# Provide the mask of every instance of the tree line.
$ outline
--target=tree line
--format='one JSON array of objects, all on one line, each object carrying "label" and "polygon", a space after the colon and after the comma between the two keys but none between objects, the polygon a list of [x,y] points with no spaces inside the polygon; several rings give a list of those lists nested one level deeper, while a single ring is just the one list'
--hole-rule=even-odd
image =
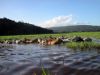
[{"label": "tree line", "polygon": [[48,28],[54,31],[55,32],[61,33],[64,32],[62,33],[66,32],[64,33],[69,32],[93,32],[100,31],[100,26],[86,25],[75,25],[71,26],[66,26],[56,27]]},{"label": "tree line", "polygon": [[0,35],[21,35],[25,34],[23,35],[28,34],[40,34],[53,33],[53,31],[48,29],[42,28],[38,26],[36,26],[32,24],[22,22],[18,22],[11,20],[7,18],[0,18]]}]

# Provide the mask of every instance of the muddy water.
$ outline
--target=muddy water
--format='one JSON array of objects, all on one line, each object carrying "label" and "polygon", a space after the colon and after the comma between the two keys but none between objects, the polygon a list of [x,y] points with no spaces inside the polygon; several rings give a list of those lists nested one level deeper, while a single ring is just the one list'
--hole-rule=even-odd
[{"label": "muddy water", "polygon": [[36,72],[36,75],[42,75],[41,71],[41,67],[45,67],[43,68],[51,75],[100,75],[100,50],[81,50],[83,51],[77,50],[72,50],[65,47],[59,45],[53,46],[45,46],[34,44],[25,45],[21,45],[13,44],[15,45],[11,45],[8,47],[4,47],[0,48],[0,75],[35,75]]}]

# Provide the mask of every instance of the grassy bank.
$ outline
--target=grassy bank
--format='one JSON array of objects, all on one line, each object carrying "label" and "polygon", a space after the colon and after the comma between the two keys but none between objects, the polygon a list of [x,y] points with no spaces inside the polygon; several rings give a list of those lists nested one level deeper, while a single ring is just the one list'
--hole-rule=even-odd
[{"label": "grassy bank", "polygon": [[71,32],[73,33],[68,33],[54,34],[41,34],[27,35],[22,35],[8,36],[0,36],[0,40],[3,40],[8,39],[6,40],[15,39],[19,39],[28,38],[32,39],[37,38],[42,38],[51,36],[56,37],[64,36],[67,37],[79,36],[84,37],[91,37],[95,38],[100,39],[100,32]]},{"label": "grassy bank", "polygon": [[100,43],[90,42],[68,42],[70,43],[66,43],[66,45],[68,48],[77,49],[94,49],[92,48],[96,49],[100,49]]}]

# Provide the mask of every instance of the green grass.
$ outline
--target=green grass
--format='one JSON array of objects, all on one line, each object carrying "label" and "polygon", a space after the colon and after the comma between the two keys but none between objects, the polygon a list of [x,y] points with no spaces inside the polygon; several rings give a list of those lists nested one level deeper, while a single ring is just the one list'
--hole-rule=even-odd
[{"label": "green grass", "polygon": [[[49,72],[50,71],[45,70],[43,66],[42,66],[41,70],[41,74],[44,75],[50,75]],[[39,75],[37,73],[33,73],[33,75]]]},{"label": "green grass", "polygon": [[68,48],[77,49],[94,49],[92,48],[96,49],[100,49],[100,43],[90,42],[68,42],[70,43],[66,43],[66,45]]},{"label": "green grass", "polygon": [[47,72],[42,66],[42,75],[50,75],[49,72]]},{"label": "green grass", "polygon": [[100,32],[71,32],[73,33],[68,33],[54,34],[41,34],[27,35],[22,35],[8,36],[0,36],[0,40],[5,40],[6,38],[6,40],[19,39],[29,38],[30,39],[39,38],[50,37],[48,36],[58,37],[62,36],[69,37],[69,38],[75,36],[88,37],[90,37],[100,39]]}]

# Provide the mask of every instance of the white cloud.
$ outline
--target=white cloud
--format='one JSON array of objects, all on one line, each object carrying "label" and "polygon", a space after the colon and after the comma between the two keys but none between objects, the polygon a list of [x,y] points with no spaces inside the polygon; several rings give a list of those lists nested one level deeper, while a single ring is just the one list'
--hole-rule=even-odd
[{"label": "white cloud", "polygon": [[69,16],[61,16],[55,17],[51,19],[40,24],[38,24],[42,27],[48,28],[51,27],[59,26],[63,26],[75,23],[74,21],[73,23],[73,16],[71,15],[67,15]]}]

